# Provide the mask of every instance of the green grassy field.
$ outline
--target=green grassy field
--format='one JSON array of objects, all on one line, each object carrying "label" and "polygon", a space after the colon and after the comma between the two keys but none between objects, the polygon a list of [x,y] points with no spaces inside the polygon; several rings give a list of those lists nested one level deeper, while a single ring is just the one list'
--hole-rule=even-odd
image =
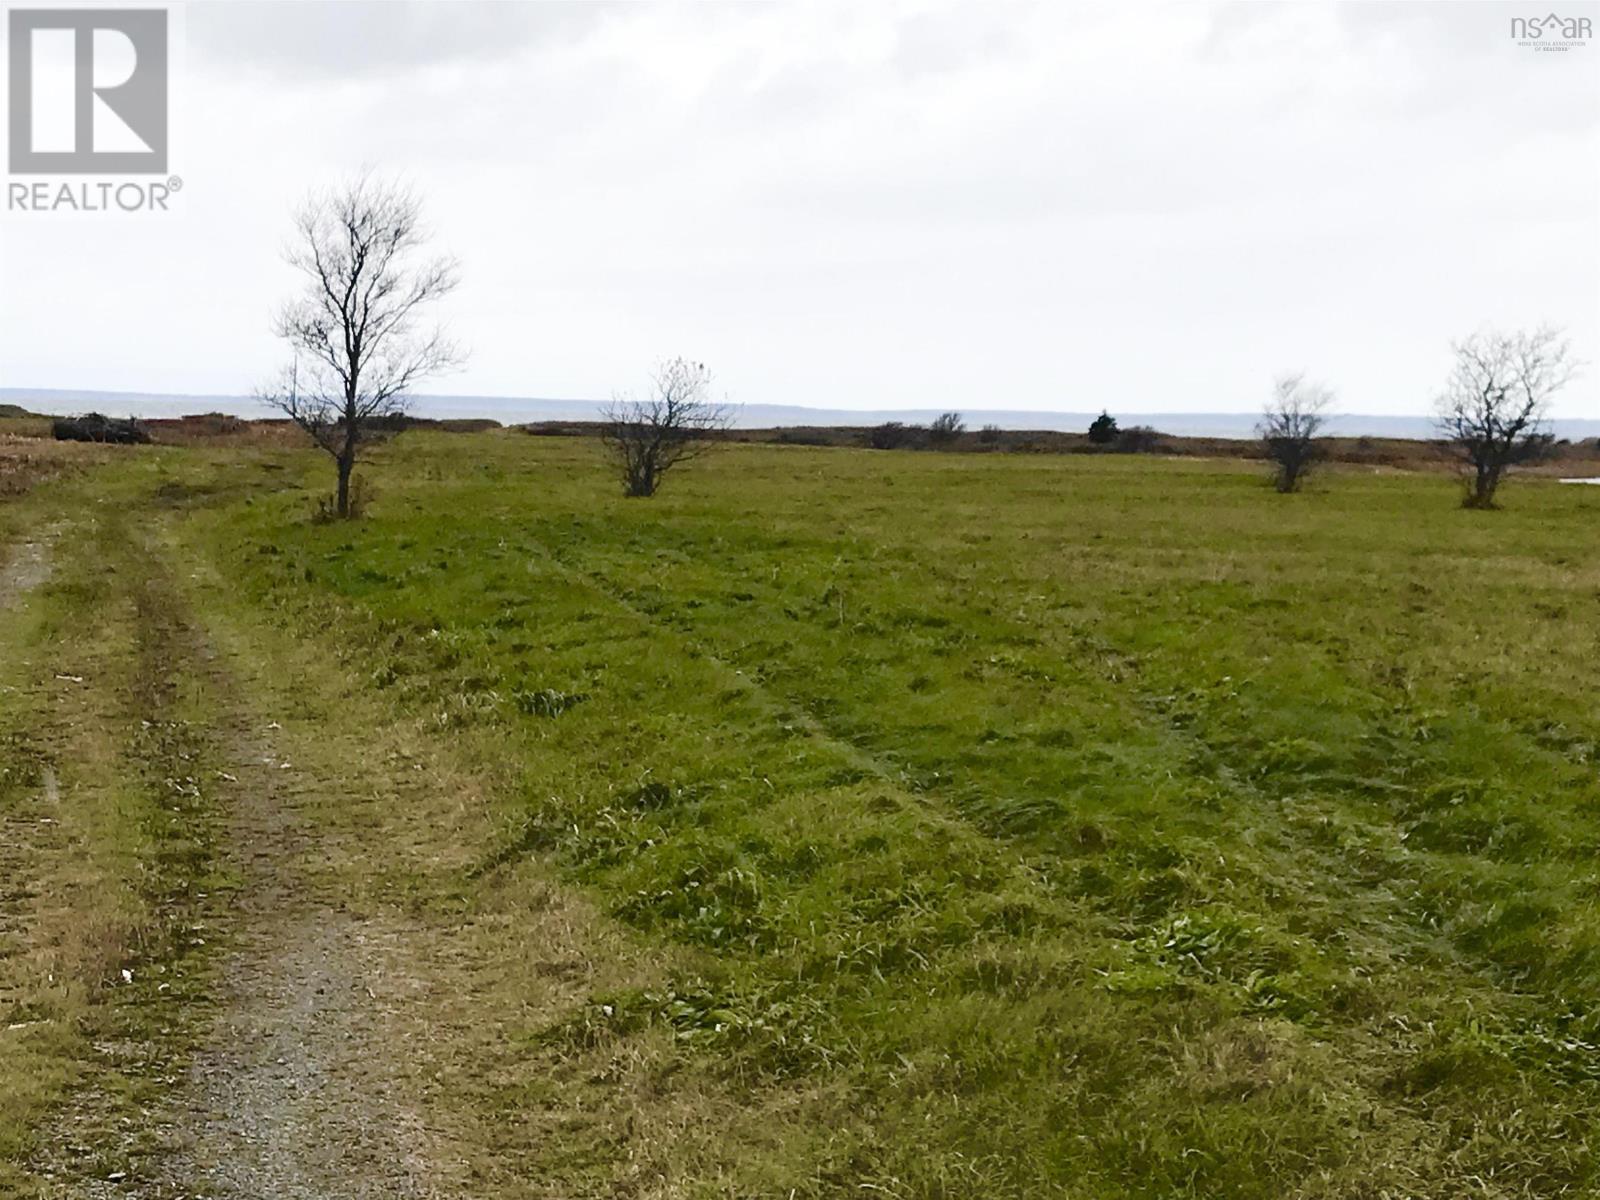
[{"label": "green grassy field", "polygon": [[[417,908],[470,913],[557,876],[646,964],[551,1011],[508,1017],[440,1091],[524,1178],[552,1180],[550,1195],[1014,1197],[1508,1197],[1595,1194],[1600,1146],[1600,701],[1593,683],[1600,618],[1600,493],[1513,481],[1501,512],[1465,513],[1442,474],[1329,472],[1305,495],[1278,496],[1240,462],[733,447],[695,464],[650,501],[623,500],[590,440],[501,435],[407,434],[365,469],[376,499],[359,524],[312,523],[328,469],[307,453],[141,449],[77,480],[78,505],[111,494],[228,586],[196,602],[215,620],[313,656],[264,660],[264,672],[318,671],[360,700],[324,719],[355,722],[378,710],[412,720],[416,738],[485,783],[485,834],[451,850],[468,864],[419,883],[402,860],[373,869]],[[506,962],[500,998],[535,982]]]}]

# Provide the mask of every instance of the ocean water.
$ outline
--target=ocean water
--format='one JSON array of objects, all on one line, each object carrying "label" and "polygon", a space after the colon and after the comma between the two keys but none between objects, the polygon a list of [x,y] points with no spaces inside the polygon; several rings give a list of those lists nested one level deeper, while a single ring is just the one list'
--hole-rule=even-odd
[{"label": "ocean water", "polygon": [[[169,417],[216,411],[253,419],[281,415],[249,395],[199,395],[13,388],[0,388],[0,403],[16,404],[37,412],[69,415],[95,410],[112,416]],[[607,400],[422,394],[413,397],[411,409],[418,416],[436,418],[487,418],[506,423],[597,420]],[[852,410],[752,403],[732,406],[734,425],[743,428],[810,426],[869,426],[892,420],[920,424],[932,420],[941,410],[907,409]],[[1147,425],[1173,435],[1253,438],[1258,412],[1126,412],[1107,406],[1123,426]],[[971,408],[962,413],[970,429],[991,423],[1015,430],[1085,431],[1100,409],[1085,412]],[[1425,415],[1340,414],[1330,419],[1329,433],[1340,436],[1433,438],[1433,422]],[[1556,436],[1577,439],[1600,437],[1600,419],[1559,419],[1553,423]]]}]

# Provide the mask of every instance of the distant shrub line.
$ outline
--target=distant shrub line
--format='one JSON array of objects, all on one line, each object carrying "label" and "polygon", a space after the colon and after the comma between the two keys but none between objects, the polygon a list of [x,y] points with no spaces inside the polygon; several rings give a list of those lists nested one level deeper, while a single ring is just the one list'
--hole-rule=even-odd
[{"label": "distant shrub line", "polygon": [[151,440],[148,430],[133,418],[121,419],[110,418],[98,413],[88,413],[81,417],[56,419],[52,426],[53,437],[58,441],[122,444],[148,444]]},{"label": "distant shrub line", "polygon": [[[926,426],[891,420],[856,434],[856,444],[877,450],[929,450],[1011,449],[1016,450],[1062,449],[1076,453],[1167,453],[1171,437],[1147,425],[1118,428],[1114,419],[1102,414],[1090,428],[1087,442],[1077,441],[1073,435],[1056,432],[1007,431],[990,423],[974,434],[968,434],[959,413],[945,413]],[[778,441],[814,445],[835,444],[822,434],[783,430],[776,435]],[[1041,435],[1051,444],[1040,444]]]}]

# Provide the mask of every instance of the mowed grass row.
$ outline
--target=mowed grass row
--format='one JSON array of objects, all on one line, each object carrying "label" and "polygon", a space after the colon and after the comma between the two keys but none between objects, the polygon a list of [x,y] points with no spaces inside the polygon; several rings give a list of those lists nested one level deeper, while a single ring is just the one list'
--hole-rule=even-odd
[{"label": "mowed grass row", "polygon": [[680,948],[682,970],[664,987],[601,997],[562,1025],[523,1031],[538,1044],[612,1042],[670,1026],[689,1064],[751,1089],[753,1111],[789,1114],[750,1139],[734,1172],[756,1194],[828,1194],[868,1186],[901,1195],[1546,1196],[1594,1185],[1600,1077],[1595,662],[1598,496],[1539,482],[1508,489],[1504,513],[1466,514],[1443,476],[1333,473],[1311,494],[1279,498],[1240,464],[735,447],[708,460],[648,502],[622,500],[589,441],[418,434],[384,449],[371,518],[355,526],[309,524],[309,494],[326,483],[309,458],[219,459],[211,477],[173,456],[167,500],[196,508],[191,530],[239,581],[241,605],[265,606],[434,721],[441,735],[487,728],[522,775],[498,844],[485,847],[479,873],[539,852],[588,885],[618,919]]}]

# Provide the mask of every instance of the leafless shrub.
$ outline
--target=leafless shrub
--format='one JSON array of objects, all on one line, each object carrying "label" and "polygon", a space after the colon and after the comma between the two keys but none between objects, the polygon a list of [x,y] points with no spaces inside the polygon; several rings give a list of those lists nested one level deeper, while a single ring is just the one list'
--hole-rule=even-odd
[{"label": "leafless shrub", "polygon": [[1149,426],[1137,425],[1118,430],[1114,444],[1115,451],[1119,453],[1155,453],[1161,449],[1163,435],[1157,430]]},{"label": "leafless shrub", "polygon": [[965,424],[959,412],[945,412],[931,422],[928,429],[929,439],[934,446],[946,446],[954,443],[965,430]]},{"label": "leafless shrub", "polygon": [[1287,494],[1297,491],[1325,450],[1318,437],[1328,421],[1327,410],[1333,400],[1333,392],[1323,385],[1307,381],[1301,372],[1281,375],[1275,382],[1271,398],[1256,429],[1267,456],[1275,465],[1274,483],[1278,492]]},{"label": "leafless shrub", "polygon": [[921,427],[897,421],[889,421],[873,428],[867,433],[867,445],[873,449],[886,450],[905,448],[917,444],[924,432]]},{"label": "leafless shrub", "polygon": [[1553,328],[1543,327],[1531,332],[1481,332],[1452,346],[1457,360],[1445,392],[1437,399],[1437,426],[1462,461],[1465,508],[1492,508],[1500,481],[1511,467],[1545,457],[1552,449],[1547,417],[1550,398],[1577,375],[1578,364],[1571,358],[1569,341]]},{"label": "leafless shrub", "polygon": [[711,400],[712,378],[705,365],[677,357],[662,363],[653,375],[651,397],[642,401],[616,397],[603,414],[602,439],[621,477],[627,496],[644,498],[654,495],[664,475],[675,466],[699,456],[714,444],[715,438],[731,426],[732,410]]},{"label": "leafless shrub", "polygon": [[457,264],[450,257],[422,257],[427,243],[419,200],[404,186],[364,174],[337,190],[312,195],[295,214],[295,238],[286,258],[307,280],[302,295],[283,307],[275,330],[294,350],[295,363],[262,399],[285,413],[334,459],[338,471],[334,514],[342,518],[353,516],[349,483],[363,442],[399,429],[409,391],[422,380],[458,366],[463,354],[439,329],[418,330],[418,318],[428,306],[448,295],[458,284]]},{"label": "leafless shrub", "polygon": [[345,509],[342,513],[337,507],[336,498],[325,496],[318,500],[312,515],[313,524],[324,524],[343,519],[358,520],[365,515],[371,499],[371,493],[361,475],[352,475],[347,492]]}]

